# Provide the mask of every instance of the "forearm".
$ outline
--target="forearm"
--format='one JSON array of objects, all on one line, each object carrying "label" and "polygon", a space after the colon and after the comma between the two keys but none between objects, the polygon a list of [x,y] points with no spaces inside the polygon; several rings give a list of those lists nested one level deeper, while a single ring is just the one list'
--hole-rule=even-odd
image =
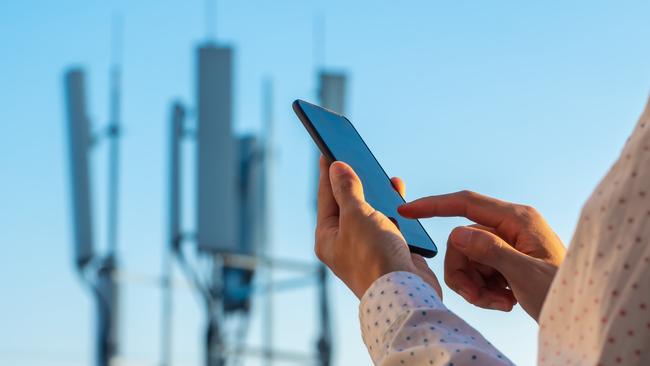
[{"label": "forearm", "polygon": [[499,365],[512,365],[512,363],[489,343],[475,330],[443,305],[435,291],[418,276],[407,272],[394,272],[383,276],[373,283],[363,297],[359,308],[363,339],[375,364],[384,366],[401,365]]}]

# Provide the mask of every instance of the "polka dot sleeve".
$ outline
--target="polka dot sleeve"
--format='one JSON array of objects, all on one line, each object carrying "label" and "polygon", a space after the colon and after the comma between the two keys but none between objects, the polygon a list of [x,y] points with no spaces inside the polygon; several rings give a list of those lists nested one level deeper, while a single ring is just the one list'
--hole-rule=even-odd
[{"label": "polka dot sleeve", "polygon": [[394,272],[385,275],[376,280],[362,297],[359,310],[362,336],[375,365],[387,366],[416,365],[459,366],[468,365],[484,366],[499,365],[512,365],[512,363],[470,326],[444,306],[435,291],[417,275],[406,272]]},{"label": "polka dot sleeve", "polygon": [[645,109],[616,161],[598,185],[584,206],[566,257],[554,279],[539,318],[538,365],[543,366],[563,365],[638,366],[650,366],[650,98]]}]

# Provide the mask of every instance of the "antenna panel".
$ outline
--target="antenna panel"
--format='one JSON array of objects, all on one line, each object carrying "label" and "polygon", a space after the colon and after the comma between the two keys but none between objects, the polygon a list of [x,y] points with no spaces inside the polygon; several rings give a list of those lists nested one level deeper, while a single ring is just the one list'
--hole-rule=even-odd
[{"label": "antenna panel", "polygon": [[171,249],[177,250],[181,241],[181,224],[180,217],[181,195],[181,145],[183,134],[185,111],[181,102],[175,102],[172,106],[171,113],[169,137],[169,166],[168,177],[169,181],[168,222],[168,238]]},{"label": "antenna panel", "polygon": [[319,91],[320,104],[324,107],[340,114],[345,114],[345,99],[346,77],[344,74],[339,73],[321,72],[320,76]]},{"label": "antenna panel", "polygon": [[264,177],[263,151],[262,151],[259,140],[252,136],[246,136],[239,139],[240,165],[240,200],[241,204],[240,219],[240,240],[239,253],[252,255],[259,253],[262,248],[264,229],[264,196],[265,192],[264,187],[265,182]]},{"label": "antenna panel", "polygon": [[[345,74],[322,71],[319,77],[319,93],[320,105],[326,108],[341,114],[345,114],[345,98],[346,78]],[[317,207],[317,189],[319,178],[319,171],[318,164],[315,164],[314,174],[315,188],[313,196],[314,198],[314,206]],[[321,155],[320,151],[316,150],[317,157]]]},{"label": "antenna panel", "polygon": [[232,130],[232,49],[207,45],[199,48],[198,55],[197,96],[198,94],[197,151],[197,241],[199,250],[212,252],[219,251],[236,251],[238,244],[238,203],[239,193],[237,185],[237,157]]},{"label": "antenna panel", "polygon": [[68,152],[72,210],[72,218],[75,259],[77,266],[81,267],[93,258],[93,228],[92,221],[89,154],[91,145],[89,119],[87,115],[85,93],[85,79],[84,72],[80,69],[72,69],[64,74],[64,88],[66,108],[66,124],[68,139]]}]

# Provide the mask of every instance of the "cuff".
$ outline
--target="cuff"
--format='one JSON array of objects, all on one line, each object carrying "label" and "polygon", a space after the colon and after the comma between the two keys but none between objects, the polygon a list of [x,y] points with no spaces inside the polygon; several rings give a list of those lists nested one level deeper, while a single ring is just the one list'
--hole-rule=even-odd
[{"label": "cuff", "polygon": [[447,310],[435,290],[419,276],[409,272],[391,272],[375,280],[362,297],[359,307],[359,316],[363,340],[372,356],[373,360],[381,353],[385,343],[385,337],[396,331],[401,326],[412,311],[425,310]]}]

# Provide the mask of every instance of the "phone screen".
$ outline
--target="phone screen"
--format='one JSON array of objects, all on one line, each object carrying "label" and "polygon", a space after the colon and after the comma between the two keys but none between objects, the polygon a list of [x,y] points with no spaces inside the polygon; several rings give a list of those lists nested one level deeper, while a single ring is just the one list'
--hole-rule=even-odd
[{"label": "phone screen", "polygon": [[402,217],[396,209],[406,201],[395,191],[389,178],[348,118],[323,108],[298,99],[294,104],[294,109],[324,155],[330,159],[344,162],[350,165],[358,175],[362,183],[366,201],[376,209],[397,223],[398,227],[412,251],[427,257],[433,257],[437,252],[437,248],[418,220]]}]

